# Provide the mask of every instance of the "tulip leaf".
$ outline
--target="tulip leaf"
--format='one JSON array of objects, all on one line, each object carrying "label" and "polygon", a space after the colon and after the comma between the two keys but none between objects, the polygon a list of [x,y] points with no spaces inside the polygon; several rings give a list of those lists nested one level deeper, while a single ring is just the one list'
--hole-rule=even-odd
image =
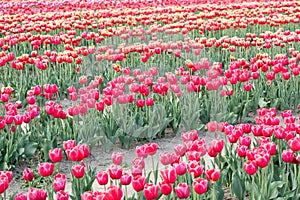
[{"label": "tulip leaf", "polygon": [[277,190],[278,186],[280,189],[284,184],[286,182],[280,181],[274,181],[276,182],[272,182],[270,185],[270,190],[269,190],[270,192],[269,199],[274,199],[276,198],[277,200],[278,194],[278,188]]},{"label": "tulip leaf", "polygon": [[24,153],[27,157],[31,157],[34,156],[35,153],[37,149],[38,144],[34,142],[30,142],[32,143],[28,143],[25,147],[25,149]]},{"label": "tulip leaf", "polygon": [[245,193],[245,182],[241,180],[241,179],[238,173],[236,171],[233,175],[232,186],[232,191],[239,200],[240,200],[244,199]]},{"label": "tulip leaf", "polygon": [[214,194],[216,198],[216,200],[223,200],[224,196],[224,192],[222,188],[222,185],[220,181],[216,182],[214,184],[214,190],[215,194]]},{"label": "tulip leaf", "polygon": [[271,102],[266,102],[265,103],[264,98],[259,98],[259,100],[258,104],[260,108],[266,107],[267,104]]}]

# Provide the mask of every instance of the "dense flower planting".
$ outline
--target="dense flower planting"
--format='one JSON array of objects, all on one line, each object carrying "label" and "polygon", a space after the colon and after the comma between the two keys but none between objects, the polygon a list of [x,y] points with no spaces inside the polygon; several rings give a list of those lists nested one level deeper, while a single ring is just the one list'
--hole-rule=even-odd
[{"label": "dense flower planting", "polygon": [[[0,1],[0,193],[4,198],[37,200],[42,199],[162,199],[223,199],[224,188],[229,189],[231,195],[239,199],[299,199],[300,151],[300,124],[299,120],[300,98],[299,77],[300,1],[238,1],[194,0],[190,1],[156,0],[146,1],[140,0],[104,1],[100,0],[48,1],[33,0],[25,1]],[[112,163],[107,170],[99,172],[85,161],[95,146],[101,146],[103,150],[110,150],[115,145],[128,149],[136,147],[136,158],[128,168],[123,167],[123,153],[117,152],[112,153]],[[36,163],[36,169],[26,168],[23,172],[23,178],[28,188],[28,193],[8,194],[9,186],[14,177],[13,169],[33,158],[43,161]],[[158,160],[154,159],[158,147],[154,140],[165,136],[167,130],[181,137],[183,143],[174,145],[174,152],[161,153]],[[71,191],[66,190],[67,176],[60,170],[60,163],[70,160]],[[213,141],[206,141],[200,136],[204,131],[212,135]],[[145,170],[145,158],[152,161],[152,171]],[[103,187],[103,191],[94,191],[92,185],[95,181]],[[35,187],[34,180],[42,181],[42,187]]]}]

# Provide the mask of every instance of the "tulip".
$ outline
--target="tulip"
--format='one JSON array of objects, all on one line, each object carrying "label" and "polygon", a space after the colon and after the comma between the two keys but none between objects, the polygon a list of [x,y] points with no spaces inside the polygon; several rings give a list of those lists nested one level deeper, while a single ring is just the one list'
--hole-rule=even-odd
[{"label": "tulip", "polygon": [[47,192],[42,189],[30,188],[29,187],[28,196],[29,200],[46,200],[47,196]]},{"label": "tulip", "polygon": [[257,170],[257,166],[256,161],[246,161],[248,162],[244,162],[243,166],[246,173],[250,175],[251,175],[255,174]]},{"label": "tulip", "polygon": [[42,164],[38,164],[38,170],[41,176],[46,177],[52,175],[52,174],[54,170],[54,164],[52,163],[40,163]]},{"label": "tulip", "polygon": [[138,164],[134,164],[133,166],[132,164],[131,170],[132,176],[142,175],[143,171],[144,166],[143,168],[143,166]]},{"label": "tulip", "polygon": [[218,123],[215,121],[214,121],[207,123],[206,126],[209,132],[216,132],[218,129]]},{"label": "tulip", "polygon": [[[122,189],[120,187],[113,185],[112,185],[108,187],[107,192],[109,194],[113,197],[113,200],[121,200],[123,195]],[[105,198],[104,200],[108,199],[109,198]]]},{"label": "tulip", "polygon": [[291,150],[295,152],[300,151],[300,138],[298,137],[294,137],[296,138],[293,138],[289,140],[288,139],[288,144]]},{"label": "tulip", "polygon": [[168,152],[163,152],[165,153],[161,153],[159,156],[160,158],[160,162],[164,165],[168,165],[172,163],[172,155]]},{"label": "tulip", "polygon": [[294,154],[292,150],[283,150],[282,153],[281,157],[282,155],[282,159],[284,162],[291,163],[293,160]]},{"label": "tulip", "polygon": [[111,179],[116,179],[114,180],[119,179],[120,179],[122,175],[122,167],[121,167],[118,165],[112,165],[108,168],[109,174]]},{"label": "tulip", "polygon": [[197,140],[199,138],[198,135],[197,131],[195,130],[190,130],[192,131],[184,132],[181,134],[181,137],[184,143],[191,141]]},{"label": "tulip", "polygon": [[123,154],[119,152],[113,152],[112,156],[112,160],[115,165],[121,165],[122,163],[123,158]]},{"label": "tulip", "polygon": [[53,187],[55,191],[57,191],[64,190],[66,185],[66,175],[64,174],[57,174],[54,176]]},{"label": "tulip", "polygon": [[133,176],[128,175],[130,174],[125,173],[123,174],[122,175],[120,179],[120,183],[123,185],[129,185],[131,183],[132,177]]},{"label": "tulip", "polygon": [[157,199],[158,195],[158,186],[156,185],[154,185],[151,183],[147,184],[144,187],[144,195],[147,200],[152,200]]},{"label": "tulip", "polygon": [[146,146],[142,145],[144,146],[137,146],[136,149],[136,153],[138,157],[148,158],[146,157],[148,156]]},{"label": "tulip", "polygon": [[239,157],[245,157],[247,154],[248,146],[242,145],[238,146],[236,148],[237,153]]},{"label": "tulip", "polygon": [[86,191],[88,192],[83,192],[85,193],[81,194],[81,199],[84,200],[91,200],[95,199],[95,195],[96,196],[92,191]]},{"label": "tulip", "polygon": [[[79,146],[78,144],[78,148],[81,149],[79,150],[83,152],[83,158],[87,158],[90,154],[89,148],[87,144],[80,144]],[[80,159],[79,161],[81,161]]]},{"label": "tulip", "polygon": [[69,199],[69,195],[68,192],[61,190],[57,192],[56,195],[57,200],[68,200]]},{"label": "tulip", "polygon": [[6,175],[2,174],[0,176],[0,194],[4,193],[7,189],[9,185],[9,181]]},{"label": "tulip", "polygon": [[208,186],[208,181],[202,178],[197,178],[199,179],[195,179],[193,182],[193,186],[194,190],[197,194],[202,194],[206,193]]},{"label": "tulip", "polygon": [[135,176],[134,178],[133,176],[132,183],[133,189],[137,192],[139,192],[143,190],[146,183],[146,178],[142,176]]},{"label": "tulip", "polygon": [[75,165],[73,166],[72,167],[72,174],[76,177],[74,178],[78,178],[78,179],[83,177],[84,175],[84,166],[80,165]]},{"label": "tulip", "polygon": [[190,195],[190,186],[186,183],[179,183],[175,188],[175,190],[176,194],[179,199],[184,199],[189,197]]},{"label": "tulip", "polygon": [[97,183],[98,181],[99,185],[106,185],[108,182],[108,173],[104,171],[101,171],[97,173],[96,177]]},{"label": "tulip", "polygon": [[85,154],[84,149],[79,147],[80,146],[75,146],[75,147],[71,149],[67,149],[66,152],[67,155],[69,160],[74,161],[81,161],[85,158]]},{"label": "tulip", "polygon": [[63,147],[65,151],[69,149],[73,149],[76,145],[76,141],[74,140],[67,140],[69,141],[64,141],[63,143]]},{"label": "tulip", "polygon": [[248,146],[246,147],[250,146],[251,142],[251,137],[249,136],[243,136],[239,138],[239,144],[241,145]]},{"label": "tulip", "polygon": [[220,170],[218,169],[209,169],[205,171],[205,175],[207,180],[210,181],[215,182],[219,179],[220,175]]},{"label": "tulip", "polygon": [[149,143],[145,145],[146,151],[147,154],[150,155],[154,155],[155,154],[157,150],[157,146],[159,146],[155,143]]},{"label": "tulip", "polygon": [[23,172],[23,176],[24,180],[28,181],[32,181],[34,177],[34,175],[33,171],[29,168],[25,168]]},{"label": "tulip", "polygon": [[139,107],[139,108],[144,106],[145,102],[143,99],[137,99],[136,102],[137,107]]},{"label": "tulip", "polygon": [[22,193],[19,193],[15,195],[14,200],[27,200],[27,195]]},{"label": "tulip", "polygon": [[187,166],[185,162],[178,162],[180,163],[175,163],[173,166],[175,167],[176,173],[177,175],[181,176],[185,174],[187,169]]},{"label": "tulip", "polygon": [[188,164],[188,170],[191,175],[195,178],[200,177],[203,172],[204,168],[205,167],[198,162],[199,161],[191,160],[193,161],[189,161]]},{"label": "tulip", "polygon": [[164,181],[170,183],[175,183],[176,181],[177,176],[176,171],[177,170],[173,167],[168,167],[170,168],[166,168],[160,171],[160,173]]},{"label": "tulip", "polygon": [[153,106],[154,104],[154,98],[148,98],[145,100],[146,106]]},{"label": "tulip", "polygon": [[175,144],[174,150],[176,154],[177,155],[181,157],[185,155],[186,151],[186,145],[182,144],[177,144],[176,146]]},{"label": "tulip", "polygon": [[58,148],[54,148],[56,149],[52,149],[49,151],[49,155],[50,159],[53,163],[60,162],[62,159],[62,149]]},{"label": "tulip", "polygon": [[163,181],[164,182],[160,182],[159,185],[160,191],[163,193],[161,194],[168,195],[172,192],[173,189],[171,183],[170,183]]}]

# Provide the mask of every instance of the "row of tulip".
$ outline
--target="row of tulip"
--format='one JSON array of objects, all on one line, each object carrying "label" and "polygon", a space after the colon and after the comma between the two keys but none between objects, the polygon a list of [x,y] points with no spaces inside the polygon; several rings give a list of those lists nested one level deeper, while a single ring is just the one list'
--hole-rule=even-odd
[{"label": "row of tulip", "polygon": [[[47,195],[52,200],[54,193],[57,199],[79,199],[133,199],[137,198],[156,199],[162,197],[184,199],[190,198],[217,199],[222,199],[224,195],[222,185],[230,188],[231,194],[242,200],[247,195],[252,199],[299,198],[299,181],[298,177],[300,160],[299,161],[300,142],[299,138],[300,130],[300,117],[294,117],[291,110],[282,111],[280,119],[275,108],[268,109],[262,108],[257,110],[256,125],[249,124],[239,124],[234,126],[227,123],[210,122],[206,125],[210,134],[216,133],[215,138],[209,143],[199,138],[199,134],[195,129],[181,134],[182,143],[174,145],[174,153],[168,152],[162,152],[159,156],[159,162],[157,163],[156,156],[158,145],[154,142],[135,147],[137,158],[133,160],[130,168],[126,169],[121,166],[123,161],[123,154],[119,152],[112,153],[112,160],[113,164],[108,167],[106,171],[97,171],[91,168],[84,160],[91,154],[87,144],[76,144],[75,140],[64,141],[62,147],[49,150],[49,157],[52,162],[39,163],[37,177],[29,167],[23,170],[23,177],[31,187],[35,178],[45,180],[47,184],[47,190],[30,187],[27,195],[23,193],[16,194],[13,199],[26,199],[35,200],[46,199]],[[68,160],[73,162],[71,171],[72,181],[71,191],[65,191],[66,185],[66,174],[61,173],[59,164],[65,155]],[[0,193],[5,195],[12,178],[12,171],[0,171]],[[145,168],[146,159],[151,159],[152,167]],[[92,185],[95,180],[101,187],[94,191]],[[225,139],[220,139],[222,131],[226,135]],[[207,164],[208,158],[214,159],[211,164]],[[128,188],[133,189],[133,193],[128,194]],[[243,173],[240,169],[244,169]]]}]

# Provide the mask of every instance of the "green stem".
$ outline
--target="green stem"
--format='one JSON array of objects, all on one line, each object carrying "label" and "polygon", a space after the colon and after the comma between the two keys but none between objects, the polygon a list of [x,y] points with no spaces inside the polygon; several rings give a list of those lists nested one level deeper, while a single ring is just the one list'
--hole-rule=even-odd
[{"label": "green stem", "polygon": [[255,200],[254,195],[254,177],[255,179],[254,175],[251,176],[252,180],[252,185],[251,198],[253,200]]}]

